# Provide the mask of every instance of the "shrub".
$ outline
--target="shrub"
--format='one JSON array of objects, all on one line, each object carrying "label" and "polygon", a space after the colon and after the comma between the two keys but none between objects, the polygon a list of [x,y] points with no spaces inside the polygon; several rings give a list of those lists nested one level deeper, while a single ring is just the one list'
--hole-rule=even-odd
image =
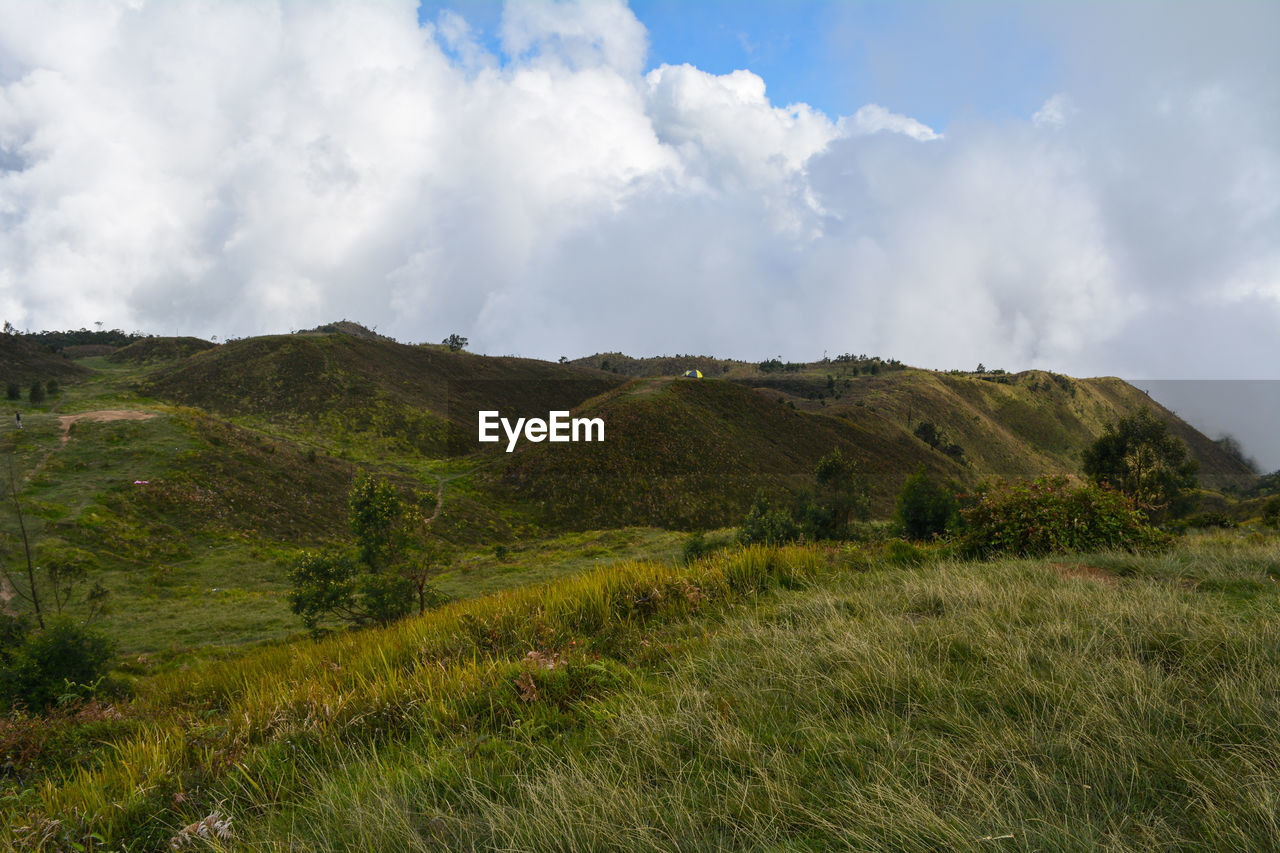
[{"label": "shrub", "polygon": [[804,511],[805,532],[813,539],[838,539],[847,537],[850,520],[864,521],[870,517],[870,504],[866,488],[857,471],[857,463],[853,460],[846,460],[839,449],[835,449],[822,458],[815,467],[814,476],[818,491],[818,501],[807,506]]},{"label": "shrub", "polygon": [[1269,500],[1263,509],[1263,518],[1265,522],[1271,526],[1275,526],[1280,525],[1280,497],[1276,497]]},{"label": "shrub", "polygon": [[59,619],[49,622],[43,630],[25,634],[20,642],[16,643],[12,624],[6,627],[5,633],[8,644],[0,652],[4,662],[0,669],[0,701],[10,708],[22,706],[32,710],[45,710],[53,706],[65,695],[92,691],[107,673],[113,651],[107,638],[67,619]]},{"label": "shrub", "polygon": [[21,388],[19,384],[10,381],[7,385],[7,399],[12,401],[21,400]]},{"label": "shrub", "polygon": [[965,527],[959,550],[966,556],[987,558],[1000,555],[1037,556],[1053,553],[1119,548],[1136,551],[1155,550],[1167,544],[1169,537],[1150,526],[1130,498],[1114,490],[1057,476],[1000,484],[981,491],[970,505],[960,511]]},{"label": "shrub", "polygon": [[1201,512],[1183,519],[1178,525],[1181,529],[1197,529],[1214,528],[1231,529],[1237,527],[1236,522],[1226,515],[1219,512]]},{"label": "shrub", "polygon": [[773,509],[762,491],[758,491],[750,509],[740,528],[739,541],[743,544],[757,544],[778,545],[798,539],[801,532],[790,512],[784,509]]},{"label": "shrub", "polygon": [[36,381],[31,386],[29,392],[29,401],[34,404],[42,403],[45,399],[45,390],[44,386],[40,381]]},{"label": "shrub", "polygon": [[885,559],[888,563],[899,566],[912,566],[919,565],[926,560],[926,552],[906,541],[899,539],[893,539],[887,543],[885,551]]},{"label": "shrub", "polygon": [[941,435],[933,423],[925,421],[918,424],[913,432],[919,439],[932,447],[937,447],[941,440]]},{"label": "shrub", "polygon": [[731,543],[723,538],[716,537],[708,538],[703,532],[694,532],[685,542],[682,547],[680,562],[686,565],[698,559],[723,549]]},{"label": "shrub", "polygon": [[49,379],[46,384],[47,393],[51,396],[58,394],[60,390],[60,385],[56,379]]},{"label": "shrub", "polygon": [[319,628],[321,620],[329,616],[347,619],[356,619],[355,599],[357,567],[356,562],[345,555],[331,552],[304,552],[296,560],[289,576],[292,589],[288,596],[291,610],[302,619],[305,625],[314,632]]},{"label": "shrub", "polygon": [[956,506],[954,495],[930,479],[926,471],[922,467],[917,473],[908,478],[896,502],[896,521],[905,537],[914,540],[925,540],[945,533],[948,527],[953,525]]}]

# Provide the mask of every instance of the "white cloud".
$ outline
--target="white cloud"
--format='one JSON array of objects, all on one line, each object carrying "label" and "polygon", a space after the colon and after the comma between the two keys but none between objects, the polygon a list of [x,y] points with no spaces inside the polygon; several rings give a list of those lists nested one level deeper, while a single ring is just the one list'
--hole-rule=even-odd
[{"label": "white cloud", "polygon": [[942,138],[933,129],[922,123],[905,115],[896,114],[877,104],[868,104],[858,109],[853,116],[842,119],[840,123],[842,129],[853,134],[871,134],[881,132],[899,133],[920,141],[929,141]]},{"label": "white cloud", "polygon": [[1066,122],[1073,108],[1070,98],[1061,92],[1050,97],[1032,116],[1032,121],[1036,126],[1053,128],[1062,127]]},{"label": "white cloud", "polygon": [[[435,340],[457,330],[483,350],[555,357],[604,349],[814,358],[824,350],[874,352],[932,366],[1039,366],[1079,373],[1260,375],[1280,364],[1280,335],[1257,341],[1252,331],[1280,320],[1280,72],[1262,32],[1277,14],[1211,24],[1184,8],[1160,21],[1119,11],[1104,62],[1092,45],[1096,32],[1062,11],[1064,84],[1029,119],[994,121],[971,118],[937,129],[875,103],[838,118],[801,104],[775,106],[761,77],[745,69],[718,76],[684,64],[645,70],[647,31],[621,2],[518,3],[507,8],[500,31],[506,62],[487,53],[464,19],[450,12],[419,28],[416,3],[104,3],[14,3],[0,21],[0,307],[16,325],[47,328],[107,325],[218,336],[278,331],[350,316],[407,340]],[[1196,350],[1162,340],[1160,328],[1196,328]],[[1208,47],[1187,34],[1215,33]]]}]

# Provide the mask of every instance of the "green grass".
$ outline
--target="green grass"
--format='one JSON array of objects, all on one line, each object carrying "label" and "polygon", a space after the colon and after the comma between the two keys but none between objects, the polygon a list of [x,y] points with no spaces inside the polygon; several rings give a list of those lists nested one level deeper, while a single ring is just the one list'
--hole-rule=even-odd
[{"label": "green grass", "polygon": [[1280,548],[1207,548],[1155,558],[1123,557],[1135,570],[1121,578],[1066,576],[1050,562],[937,563],[907,573],[873,564],[867,573],[836,575],[802,591],[784,591],[715,627],[705,642],[691,643],[627,688],[595,703],[586,719],[566,728],[513,722],[496,741],[412,742],[366,752],[316,781],[307,796],[245,832],[243,849],[552,850],[1263,850],[1280,844],[1280,726],[1280,608],[1273,583],[1265,601],[1250,609],[1222,590],[1167,581],[1195,575],[1269,584],[1280,572]]},{"label": "green grass", "polygon": [[681,533],[650,528],[626,528],[610,530],[568,533],[541,540],[525,541],[505,546],[504,556],[497,556],[495,548],[463,554],[434,583],[443,592],[453,598],[473,597],[525,585],[541,583],[561,577],[602,568],[627,560],[646,560],[668,563],[676,561],[686,537]]},{"label": "green grass", "polygon": [[11,799],[24,816],[0,836],[17,845],[14,826],[45,825],[47,845],[99,833],[106,849],[162,846],[180,826],[214,812],[233,818],[234,849],[255,850],[807,850],[1263,850],[1277,846],[1280,797],[1280,542],[1223,534],[1198,538],[1164,556],[1078,555],[1059,560],[958,563],[932,556],[913,568],[890,565],[873,552],[808,548],[727,553],[682,570],[634,562],[471,601],[387,629],[274,648],[145,680],[127,719],[142,720],[85,768]]}]

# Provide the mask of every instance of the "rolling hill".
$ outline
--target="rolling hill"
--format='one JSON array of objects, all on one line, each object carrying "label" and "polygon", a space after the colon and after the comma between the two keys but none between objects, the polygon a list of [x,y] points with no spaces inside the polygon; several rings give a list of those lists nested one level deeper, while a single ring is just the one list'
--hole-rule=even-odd
[{"label": "rolling hill", "polygon": [[31,382],[55,379],[61,381],[86,375],[87,371],[75,362],[52,350],[47,346],[34,341],[25,336],[13,334],[0,334],[0,383],[17,383],[25,387]]},{"label": "rolling hill", "polygon": [[278,426],[373,437],[398,448],[431,456],[457,455],[476,449],[475,410],[493,408],[519,415],[545,414],[551,408],[568,408],[621,383],[622,379],[599,371],[526,359],[480,356],[430,345],[410,346],[381,338],[340,333],[308,334],[241,339],[182,359],[150,376],[139,388],[144,394],[226,416],[254,415]]},{"label": "rolling hill", "polygon": [[[828,384],[823,377],[800,374],[772,376],[737,367],[726,380],[639,379],[586,403],[579,411],[605,419],[607,431],[604,444],[523,444],[494,478],[495,484],[533,501],[548,523],[589,527],[611,524],[647,524],[671,527],[713,527],[734,523],[744,514],[756,489],[799,495],[813,486],[809,475],[820,458],[834,448],[858,462],[876,515],[887,516],[906,477],[923,465],[934,477],[968,487],[990,478],[1024,478],[1048,473],[1079,474],[1081,453],[1112,421],[1145,408],[1153,409],[1189,447],[1200,464],[1203,484],[1209,488],[1246,487],[1255,476],[1238,460],[1133,387],[1115,378],[1079,380],[1039,371],[995,376],[950,375],[911,369],[888,371]],[[831,397],[813,398],[832,387]]]}]

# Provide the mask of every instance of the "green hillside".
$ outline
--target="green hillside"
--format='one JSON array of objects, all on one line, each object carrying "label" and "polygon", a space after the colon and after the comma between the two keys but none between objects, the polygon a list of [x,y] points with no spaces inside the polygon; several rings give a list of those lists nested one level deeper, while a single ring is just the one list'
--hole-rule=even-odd
[{"label": "green hillside", "polygon": [[61,381],[84,375],[85,371],[73,361],[54,351],[46,345],[36,342],[25,336],[14,334],[0,334],[0,384],[17,383],[23,387],[24,393],[31,382],[53,379]]},{"label": "green hillside", "polygon": [[308,334],[241,339],[189,357],[153,374],[140,388],[142,393],[227,416],[252,415],[274,425],[329,436],[356,436],[400,450],[438,457],[468,452],[475,448],[477,410],[492,407],[516,414],[546,413],[551,408],[567,408],[620,383],[620,379],[600,372],[527,359],[479,356],[435,346],[408,346],[385,339],[345,334]]},{"label": "green hillside", "polygon": [[[1203,484],[1210,488],[1247,487],[1255,476],[1235,458],[1131,386],[1117,379],[1076,380],[1040,371],[994,376],[952,375],[906,369],[861,376],[837,383],[830,397],[810,397],[830,386],[820,373],[765,374],[743,367],[726,380],[640,379],[586,403],[580,412],[605,419],[607,440],[601,444],[521,444],[495,481],[534,503],[548,522],[591,527],[619,523],[680,527],[718,527],[739,520],[757,489],[798,494],[813,486],[809,476],[818,459],[834,448],[858,462],[877,515],[887,515],[905,478],[922,466],[936,477],[970,487],[989,478],[1025,478],[1047,473],[1079,474],[1082,452],[1109,423],[1147,407],[1155,410],[1188,445],[1201,466]],[[916,432],[927,422],[939,436],[934,446],[918,437]]]},{"label": "green hillside", "polygon": [[[93,556],[92,572],[113,592],[112,633],[130,650],[260,642],[296,634],[301,628],[286,607],[287,569],[298,549],[348,541],[346,493],[357,470],[386,476],[430,523],[431,535],[458,552],[443,586],[454,596],[546,575],[540,561],[512,558],[513,553],[555,553],[558,566],[590,566],[654,547],[673,550],[671,531],[736,526],[758,488],[785,502],[810,490],[815,462],[836,447],[859,464],[877,519],[886,519],[904,479],[922,465],[938,479],[969,487],[987,478],[1079,472],[1079,452],[1116,418],[1151,402],[1120,380],[1074,380],[1052,374],[954,375],[909,369],[877,360],[769,367],[730,361],[722,379],[626,378],[594,368],[511,358],[491,358],[322,328],[302,334],[248,339],[215,346],[195,339],[143,338],[104,357],[72,361],[14,337],[10,349],[25,370],[66,369],[60,393],[37,405],[19,401],[26,430],[8,432],[22,504],[37,548],[68,546]],[[515,453],[476,443],[476,411],[495,408],[508,417],[539,416],[563,407],[604,419],[607,440],[590,444],[520,443]],[[1253,482],[1238,461],[1171,415],[1172,428],[1191,445],[1211,488]],[[620,527],[648,529],[635,544],[573,546],[567,531],[605,531]],[[636,372],[682,367],[687,362],[633,359]],[[0,521],[15,557],[16,520],[11,512]],[[1205,508],[1236,512],[1231,498],[1211,494]],[[925,421],[935,426],[934,446],[915,434]],[[1265,500],[1238,505],[1239,512],[1261,514]]]}]

